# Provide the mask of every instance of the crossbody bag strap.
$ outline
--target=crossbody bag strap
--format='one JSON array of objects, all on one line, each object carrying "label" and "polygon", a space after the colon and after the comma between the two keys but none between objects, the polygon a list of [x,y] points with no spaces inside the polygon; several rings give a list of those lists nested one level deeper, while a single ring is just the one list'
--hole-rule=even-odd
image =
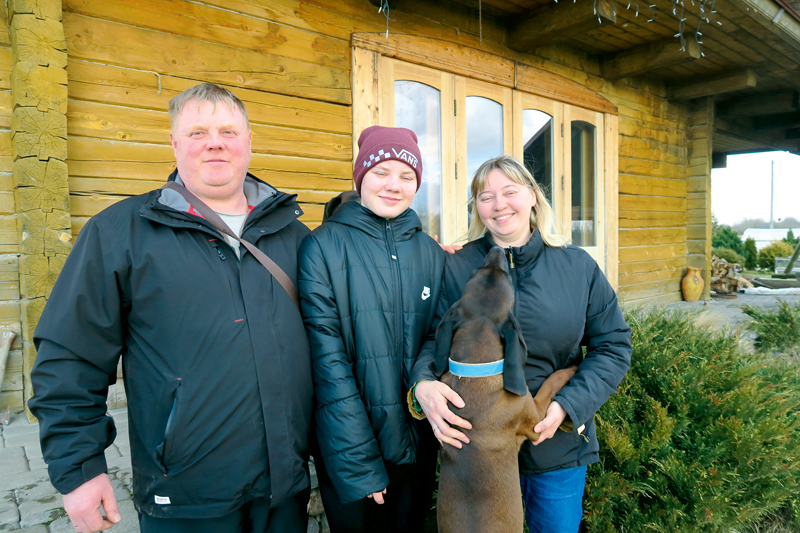
[{"label": "crossbody bag strap", "polygon": [[205,219],[214,226],[217,230],[241,243],[269,272],[280,284],[292,300],[296,307],[300,310],[298,294],[295,286],[285,272],[263,252],[254,245],[236,235],[215,211],[209,207],[185,187],[175,182],[169,181],[161,189],[170,189],[177,192]]}]

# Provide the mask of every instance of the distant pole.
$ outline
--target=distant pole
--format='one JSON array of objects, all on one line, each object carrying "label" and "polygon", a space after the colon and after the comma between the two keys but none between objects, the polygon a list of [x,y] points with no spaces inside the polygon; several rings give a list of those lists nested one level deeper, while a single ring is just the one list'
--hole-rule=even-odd
[{"label": "distant pole", "polygon": [[771,185],[770,208],[770,229],[774,229],[773,209],[774,199],[774,158],[771,162]]}]

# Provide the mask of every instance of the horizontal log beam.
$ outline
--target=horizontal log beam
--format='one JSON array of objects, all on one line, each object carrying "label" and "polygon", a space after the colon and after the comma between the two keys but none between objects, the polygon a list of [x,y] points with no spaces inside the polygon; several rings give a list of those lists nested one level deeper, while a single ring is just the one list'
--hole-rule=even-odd
[{"label": "horizontal log beam", "polygon": [[718,103],[716,107],[716,114],[717,118],[738,117],[750,117],[795,111],[800,110],[800,92],[792,90],[771,92],[737,98]]},{"label": "horizontal log beam", "polygon": [[510,49],[521,52],[530,52],[539,47],[565,41],[573,37],[598,28],[603,24],[616,24],[615,0],[598,0],[594,3],[590,0],[577,0],[572,2],[551,3],[541,10],[515,25],[508,35],[506,44]]},{"label": "horizontal log beam", "polygon": [[687,100],[716,95],[755,87],[757,83],[757,76],[752,70],[746,69],[744,71],[724,77],[670,88],[669,93],[669,98],[677,100]]},{"label": "horizontal log beam", "polygon": [[603,60],[601,64],[601,77],[612,80],[633,76],[693,61],[701,57],[701,51],[696,41],[691,39],[686,41],[684,46],[674,38],[670,38],[614,54]]}]

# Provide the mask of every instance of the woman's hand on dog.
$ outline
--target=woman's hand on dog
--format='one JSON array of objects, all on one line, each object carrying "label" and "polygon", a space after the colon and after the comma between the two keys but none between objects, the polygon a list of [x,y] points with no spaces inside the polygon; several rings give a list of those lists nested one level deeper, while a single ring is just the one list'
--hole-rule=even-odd
[{"label": "woman's hand on dog", "polygon": [[376,503],[381,505],[384,504],[384,500],[383,495],[385,495],[387,491],[386,487],[383,491],[373,493],[368,495],[368,498],[370,498],[374,499]]},{"label": "woman's hand on dog", "polygon": [[448,444],[460,449],[463,443],[469,443],[469,438],[463,433],[452,426],[458,426],[465,429],[472,429],[471,424],[451,411],[448,406],[448,402],[459,408],[463,408],[465,404],[461,397],[447,385],[438,381],[422,381],[415,386],[415,398],[420,405],[433,429],[434,435],[441,444]]},{"label": "woman's hand on dog", "polygon": [[545,418],[538,423],[534,428],[534,432],[539,433],[540,435],[537,441],[533,441],[533,446],[537,445],[550,438],[554,435],[556,431],[566,418],[567,414],[563,407],[556,401],[552,401],[548,407]]}]

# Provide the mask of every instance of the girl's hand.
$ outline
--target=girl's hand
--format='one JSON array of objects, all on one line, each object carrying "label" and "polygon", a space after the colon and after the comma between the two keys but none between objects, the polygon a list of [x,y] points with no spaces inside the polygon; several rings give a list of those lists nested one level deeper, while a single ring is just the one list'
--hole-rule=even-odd
[{"label": "girl's hand", "polygon": [[421,381],[416,386],[413,394],[425,413],[428,420],[432,427],[434,435],[442,445],[446,443],[460,449],[463,443],[469,443],[469,438],[463,433],[451,426],[458,426],[465,429],[472,429],[471,424],[452,412],[448,406],[448,401],[458,408],[463,408],[465,404],[461,397],[447,385],[439,381]]},{"label": "girl's hand", "polygon": [[534,432],[540,433],[538,440],[533,441],[533,445],[537,445],[553,436],[558,428],[566,418],[567,414],[563,407],[556,401],[552,401],[548,407],[546,417],[535,426]]},{"label": "girl's hand", "polygon": [[385,495],[387,491],[386,487],[383,491],[374,493],[373,494],[369,494],[368,497],[374,499],[376,503],[381,505],[384,504],[384,500],[383,495]]}]

